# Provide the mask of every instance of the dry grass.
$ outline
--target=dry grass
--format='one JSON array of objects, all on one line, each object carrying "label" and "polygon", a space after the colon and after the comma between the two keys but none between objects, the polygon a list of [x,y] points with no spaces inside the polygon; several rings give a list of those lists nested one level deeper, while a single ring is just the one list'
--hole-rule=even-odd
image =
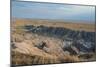
[{"label": "dry grass", "polygon": [[26,54],[21,53],[16,51],[12,51],[12,55],[11,53],[12,57],[12,61],[11,61],[13,65],[27,65],[40,64],[51,64],[60,63],[69,62],[67,63],[71,62],[75,62],[79,61],[79,58],[75,56],[72,56],[68,55],[63,58],[64,59],[57,58],[59,59],[51,58],[50,58],[43,56],[34,55],[34,56]]},{"label": "dry grass", "polygon": [[13,22],[13,25],[18,26],[23,26],[28,24],[32,24],[33,25],[38,26],[42,25],[50,27],[49,26],[57,27],[61,27],[68,28],[74,30],[82,30],[94,32],[95,30],[95,24],[91,24],[81,23],[73,23],[61,21],[55,21],[41,20],[27,20],[23,19],[25,20],[21,19],[17,19],[15,22],[14,24]]}]

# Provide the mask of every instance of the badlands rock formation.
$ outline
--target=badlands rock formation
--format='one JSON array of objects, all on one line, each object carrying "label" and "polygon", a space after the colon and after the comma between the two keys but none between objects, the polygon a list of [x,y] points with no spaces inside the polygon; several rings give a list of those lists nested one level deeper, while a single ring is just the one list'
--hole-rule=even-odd
[{"label": "badlands rock formation", "polygon": [[96,48],[95,39],[95,32],[81,31],[69,29],[61,27],[50,27],[41,25],[37,26],[31,25],[25,25],[23,26],[17,26],[12,28],[11,43],[11,47],[12,47],[11,51],[12,63],[14,65],[25,65],[40,64],[44,64],[61,63],[77,62],[82,61],[95,61],[95,52]]}]

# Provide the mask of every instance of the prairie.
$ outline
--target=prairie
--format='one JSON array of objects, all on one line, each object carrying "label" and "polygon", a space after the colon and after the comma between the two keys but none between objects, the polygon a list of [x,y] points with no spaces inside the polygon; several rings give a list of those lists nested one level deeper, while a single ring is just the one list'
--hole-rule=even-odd
[{"label": "prairie", "polygon": [[86,31],[95,32],[95,24],[85,23],[84,22],[80,23],[76,23],[64,21],[50,20],[43,20],[39,19],[41,20],[37,19],[34,20],[30,19],[17,19],[17,20],[13,22],[15,22],[14,25],[17,26],[21,26],[29,24],[32,25],[38,26],[42,25],[50,27],[50,26],[55,27],[61,27],[68,28],[74,30],[82,30]]}]

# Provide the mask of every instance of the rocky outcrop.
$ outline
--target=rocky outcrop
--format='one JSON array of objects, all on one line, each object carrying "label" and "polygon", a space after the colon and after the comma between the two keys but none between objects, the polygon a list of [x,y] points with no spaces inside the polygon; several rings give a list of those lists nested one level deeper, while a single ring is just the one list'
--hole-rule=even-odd
[{"label": "rocky outcrop", "polygon": [[65,38],[69,39],[67,38],[78,40],[83,39],[85,41],[89,42],[90,41],[95,42],[95,32],[91,32],[81,31],[77,31],[69,29],[68,29],[61,27],[51,27],[41,26],[43,25],[39,26],[28,25],[24,26],[24,29],[27,29],[27,32],[30,32],[39,34],[44,35],[51,36],[55,37],[53,36],[61,38],[65,40],[67,39]]},{"label": "rocky outcrop", "polygon": [[96,49],[95,44],[95,32],[91,32],[81,31],[77,31],[73,30],[60,27],[51,27],[41,26],[43,25],[39,26],[28,25],[24,26],[24,30],[25,29],[29,30],[26,32],[30,32],[45,36],[54,37],[61,39],[63,42],[63,49],[64,51],[68,51],[72,54],[80,54],[80,52],[87,52],[85,53],[90,52],[95,52],[95,47]]},{"label": "rocky outcrop", "polygon": [[87,61],[91,60],[95,60],[95,52],[96,48],[95,39],[95,32],[90,32],[74,30],[61,27],[53,27],[45,26],[39,25],[41,26],[28,25],[24,25],[26,26],[22,26],[15,29],[14,30],[12,37],[11,43],[12,49],[12,63],[16,65],[22,65],[27,64],[25,65],[38,64],[44,64],[61,63],[65,62],[67,63],[72,62]]}]

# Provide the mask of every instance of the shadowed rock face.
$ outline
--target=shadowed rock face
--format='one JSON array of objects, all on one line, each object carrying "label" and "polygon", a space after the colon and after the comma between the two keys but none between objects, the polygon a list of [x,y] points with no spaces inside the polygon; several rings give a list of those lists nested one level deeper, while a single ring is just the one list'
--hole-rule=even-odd
[{"label": "shadowed rock face", "polygon": [[95,52],[95,32],[91,32],[79,31],[72,30],[60,27],[51,27],[41,26],[43,25],[39,26],[28,25],[24,26],[24,30],[25,29],[29,30],[26,32],[30,32],[35,33],[41,35],[53,37],[56,37],[62,40],[63,40],[64,44],[63,45],[63,49],[64,51],[68,51],[72,53],[70,54],[79,54],[81,52]]},{"label": "shadowed rock face", "polygon": [[43,25],[39,26],[27,25],[23,27],[28,30],[30,32],[31,32],[43,35],[51,36],[55,37],[54,36],[56,37],[63,38],[65,41],[67,37],[68,40],[68,38],[75,39],[79,39],[77,40],[83,39],[85,41],[89,42],[90,41],[95,42],[95,32],[91,32],[79,31],[72,30],[60,27],[51,27],[41,26]]}]

